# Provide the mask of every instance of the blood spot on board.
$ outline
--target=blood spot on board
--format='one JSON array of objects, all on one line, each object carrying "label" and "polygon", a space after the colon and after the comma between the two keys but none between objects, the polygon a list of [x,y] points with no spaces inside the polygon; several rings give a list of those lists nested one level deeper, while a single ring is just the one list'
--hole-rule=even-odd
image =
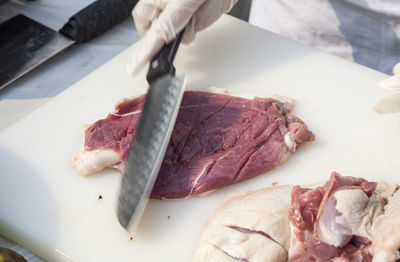
[{"label": "blood spot on board", "polygon": [[167,216],[168,219],[170,219],[170,216]]},{"label": "blood spot on board", "polygon": [[133,239],[132,235],[130,238],[130,241],[134,240]]},{"label": "blood spot on board", "polygon": [[272,186],[275,186],[279,184],[279,182],[272,182]]},{"label": "blood spot on board", "polygon": [[102,195],[99,195],[98,197],[98,201],[99,200],[103,199]]}]

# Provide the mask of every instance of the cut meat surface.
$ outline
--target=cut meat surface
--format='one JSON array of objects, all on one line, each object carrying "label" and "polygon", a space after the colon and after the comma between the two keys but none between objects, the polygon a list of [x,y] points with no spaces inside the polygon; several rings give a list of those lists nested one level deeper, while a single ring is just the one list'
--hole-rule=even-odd
[{"label": "cut meat surface", "polygon": [[[292,189],[292,206],[289,210],[289,219],[291,227],[291,243],[289,251],[289,262],[296,262],[311,261],[322,262],[327,261],[356,262],[394,262],[400,260],[400,234],[399,230],[400,220],[394,214],[400,215],[400,207],[399,203],[400,193],[398,185],[390,186],[385,183],[369,182],[362,178],[344,177],[334,172],[328,182],[323,186],[314,189],[297,186]],[[386,231],[389,235],[384,239],[381,231]]]},{"label": "cut meat surface", "polygon": [[[330,259],[337,258],[341,261],[371,261],[372,257],[365,249],[371,242],[367,239],[358,239],[362,236],[353,239],[353,234],[346,224],[337,223],[342,214],[337,210],[338,202],[335,197],[336,193],[342,190],[357,191],[365,195],[368,202],[368,197],[375,189],[377,183],[371,183],[361,178],[343,177],[336,173],[333,173],[330,180],[322,187],[314,189],[303,188],[296,186],[292,192],[292,206],[289,210],[289,217],[293,231],[292,238],[292,243],[289,255],[289,262],[300,261],[330,261]],[[352,202],[354,194],[349,194],[345,201]],[[360,203],[359,198],[354,204]]]},{"label": "cut meat surface", "polygon": [[[290,114],[293,105],[287,102],[282,102],[272,98],[247,98],[225,94],[220,89],[216,92],[194,91],[185,91],[175,125],[159,174],[150,197],[159,199],[170,198],[184,198],[190,195],[200,194],[254,177],[267,171],[286,160],[302,143],[313,140],[314,136],[300,119]],[[139,120],[145,97],[144,95],[133,99],[123,101],[116,106],[116,110],[105,118],[96,122],[85,130],[84,149],[72,159],[72,164],[81,173],[85,175],[93,173],[102,168],[113,166],[123,171],[125,160]],[[117,153],[119,157],[118,161],[109,161],[102,167],[92,164],[99,162],[95,154],[89,154],[96,150],[101,151],[106,150]]]},{"label": "cut meat surface", "polygon": [[214,262],[221,261],[228,261],[315,262],[398,262],[400,258],[400,189],[398,185],[390,185],[383,182],[369,182],[362,178],[344,177],[334,172],[329,180],[321,186],[306,187],[294,186],[275,186],[255,191],[247,191],[230,194],[211,215],[202,234],[198,248],[193,256],[193,262],[202,261]]}]

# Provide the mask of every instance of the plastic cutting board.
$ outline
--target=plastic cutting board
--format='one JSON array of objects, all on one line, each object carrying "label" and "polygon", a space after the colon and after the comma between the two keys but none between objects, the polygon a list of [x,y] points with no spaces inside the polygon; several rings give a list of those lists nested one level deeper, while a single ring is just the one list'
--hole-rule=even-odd
[{"label": "plastic cutting board", "polygon": [[[0,232],[49,261],[72,261],[79,262],[98,261],[189,261],[198,243],[200,235],[209,215],[229,192],[262,188],[277,182],[281,184],[306,184],[328,179],[331,171],[338,171],[343,175],[356,176],[399,183],[400,114],[378,115],[370,107],[385,93],[376,87],[376,83],[388,76],[372,70],[314,50],[262,30],[228,16],[225,16],[210,28],[198,34],[197,40],[188,46],[182,46],[177,56],[176,65],[178,73],[185,73],[188,78],[187,88],[194,89],[215,86],[237,93],[252,93],[258,95],[274,94],[295,98],[296,104],[293,113],[303,119],[316,135],[316,140],[302,147],[284,164],[265,174],[240,184],[230,186],[206,196],[172,201],[150,201],[136,235],[132,237],[118,225],[116,214],[116,200],[121,174],[113,170],[108,170],[91,177],[81,177],[69,166],[69,160],[82,144],[82,127],[106,116],[120,98],[133,96],[146,91],[145,70],[132,79],[127,75],[125,69],[134,46],[126,50],[103,66],[12,126],[0,133]],[[104,199],[98,200],[100,194]]]}]

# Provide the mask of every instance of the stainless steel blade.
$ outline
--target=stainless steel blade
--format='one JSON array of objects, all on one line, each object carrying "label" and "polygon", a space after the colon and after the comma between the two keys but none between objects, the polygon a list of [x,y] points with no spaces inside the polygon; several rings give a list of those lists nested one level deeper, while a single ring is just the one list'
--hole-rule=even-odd
[{"label": "stainless steel blade", "polygon": [[47,60],[56,54],[60,52],[74,43],[74,41],[43,25],[23,15],[18,15],[0,24],[0,89]]},{"label": "stainless steel blade", "polygon": [[174,77],[170,75],[165,75],[152,82],[148,92],[134,140],[131,146],[127,159],[125,172],[122,181],[118,204],[118,208],[117,213],[119,221],[129,232],[133,233],[137,226],[146,204],[158,174],[173,128],[179,109],[186,81],[186,77]]}]

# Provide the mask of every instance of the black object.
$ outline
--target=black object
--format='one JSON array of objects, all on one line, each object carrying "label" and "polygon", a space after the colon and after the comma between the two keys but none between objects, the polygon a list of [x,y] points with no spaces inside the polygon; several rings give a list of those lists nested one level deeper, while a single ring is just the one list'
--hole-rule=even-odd
[{"label": "black object", "polygon": [[[17,15],[6,21],[0,24],[0,89],[9,84],[44,62],[75,43],[80,43],[88,41],[96,37],[117,24],[130,15],[131,11],[139,0],[97,0],[74,15],[69,20],[59,32],[53,30],[21,14]],[[5,0],[0,0],[0,4],[4,1]]]},{"label": "black object", "polygon": [[161,76],[166,74],[175,75],[175,68],[173,62],[184,33],[184,28],[178,35],[175,40],[168,44],[164,46],[156,56],[151,62],[146,78],[149,83],[154,80]]},{"label": "black object", "polygon": [[87,42],[106,31],[130,15],[132,10],[138,1],[139,0],[97,0],[70,18],[68,22],[60,29],[60,33],[72,39],[77,43]]},{"label": "black object", "polygon": [[21,14],[19,14],[0,24],[0,89],[45,61],[63,50],[74,43],[74,41],[39,23]]}]

